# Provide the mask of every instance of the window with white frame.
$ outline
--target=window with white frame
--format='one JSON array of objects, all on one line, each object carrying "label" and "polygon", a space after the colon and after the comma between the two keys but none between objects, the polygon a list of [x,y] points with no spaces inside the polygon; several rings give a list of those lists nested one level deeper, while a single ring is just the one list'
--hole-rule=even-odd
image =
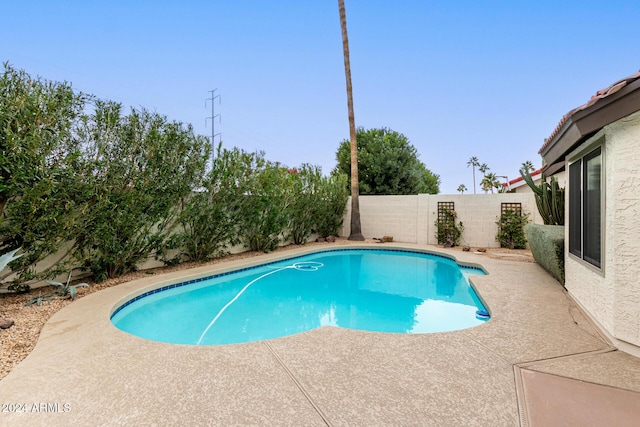
[{"label": "window with white frame", "polygon": [[569,164],[569,252],[597,268],[602,268],[602,245],[603,215],[602,211],[604,192],[603,194],[602,145],[598,147],[572,159]]}]

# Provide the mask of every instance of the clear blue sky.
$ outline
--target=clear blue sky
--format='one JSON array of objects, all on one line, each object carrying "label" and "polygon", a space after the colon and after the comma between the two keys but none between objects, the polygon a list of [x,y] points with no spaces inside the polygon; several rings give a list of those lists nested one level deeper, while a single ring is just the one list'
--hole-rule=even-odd
[{"label": "clear blue sky", "polygon": [[[0,0],[0,60],[44,79],[71,82],[74,89],[123,103],[127,107],[144,107],[193,126],[198,134],[210,135],[208,91],[216,88],[222,102],[214,105],[222,120],[215,130],[222,133],[223,146],[265,151],[267,158],[293,167],[307,162],[321,166],[326,174],[334,167],[338,144],[349,137],[341,37],[337,0],[182,0],[115,0],[69,1]],[[407,136],[428,168],[441,176],[441,193],[455,193],[460,183],[472,190],[472,173],[465,163],[475,155],[496,174],[516,178],[521,164],[529,159],[540,167],[539,148],[564,114],[587,101],[596,91],[640,69],[640,44],[638,40],[640,2],[611,0],[505,1],[345,0],[350,43],[356,124],[365,128],[388,127]]]}]

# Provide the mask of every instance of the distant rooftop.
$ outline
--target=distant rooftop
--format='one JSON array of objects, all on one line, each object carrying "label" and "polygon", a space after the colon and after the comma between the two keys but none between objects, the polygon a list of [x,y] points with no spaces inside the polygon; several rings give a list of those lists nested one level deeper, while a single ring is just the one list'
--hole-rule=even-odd
[{"label": "distant rooftop", "polygon": [[[508,181],[508,183],[504,183],[503,186],[510,186],[524,180],[523,179],[522,176],[519,177],[512,180]],[[534,171],[529,174],[533,177],[541,173],[542,171],[542,169],[538,169]]]}]

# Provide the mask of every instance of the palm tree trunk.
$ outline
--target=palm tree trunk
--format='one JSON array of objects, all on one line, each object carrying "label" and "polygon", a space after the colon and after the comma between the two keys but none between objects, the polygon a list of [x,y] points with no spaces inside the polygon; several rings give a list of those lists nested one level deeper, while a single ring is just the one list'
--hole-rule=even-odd
[{"label": "palm tree trunk", "polygon": [[476,186],[475,169],[475,165],[473,165],[473,176],[474,190],[474,194],[476,194]]},{"label": "palm tree trunk", "polygon": [[348,103],[348,114],[350,134],[351,174],[351,216],[349,240],[362,241],[365,239],[361,231],[361,226],[359,206],[359,192],[358,169],[357,146],[355,121],[354,114],[351,76],[348,40],[346,18],[346,14],[344,0],[338,0],[339,7],[340,21],[342,31],[344,62],[345,68],[346,84]]}]

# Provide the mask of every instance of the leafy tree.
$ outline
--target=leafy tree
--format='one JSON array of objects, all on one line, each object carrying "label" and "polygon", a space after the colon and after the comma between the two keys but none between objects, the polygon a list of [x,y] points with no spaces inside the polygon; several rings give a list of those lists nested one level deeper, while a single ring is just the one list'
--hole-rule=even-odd
[{"label": "leafy tree", "polygon": [[[33,78],[23,71],[18,71],[5,62],[3,72],[0,76],[0,254],[22,247],[24,256],[12,263],[12,268],[19,274],[12,285],[28,289],[26,282],[40,278],[52,277],[59,272],[58,263],[36,275],[31,266],[48,255],[58,251],[63,243],[70,240],[72,227],[78,212],[74,171],[78,156],[78,149],[72,137],[74,123],[84,107],[87,96],[74,93],[70,85],[66,83],[57,83]],[[0,273],[0,280],[7,277],[11,272]]]},{"label": "leafy tree", "polygon": [[129,115],[123,115],[121,104],[97,101],[92,115],[83,117],[83,126],[78,133],[84,144],[83,176],[85,180],[84,191],[89,206],[83,216],[81,226],[75,230],[76,249],[73,254],[83,267],[93,273],[96,281],[117,276],[136,269],[138,264],[153,255],[163,253],[176,220],[176,207],[190,192],[203,174],[209,152],[206,138],[194,135],[192,128],[176,122],[168,122],[164,116],[144,110],[132,110]]},{"label": "leafy tree", "polygon": [[464,191],[467,191],[467,187],[463,184],[460,184],[457,189],[457,191],[461,193],[462,194],[464,194]]},{"label": "leafy tree", "polygon": [[[364,128],[358,128],[357,135],[357,141],[359,156],[360,186],[362,194],[385,195],[400,195],[424,193],[435,194],[439,193],[439,176],[434,174],[419,161],[417,151],[404,135],[386,128],[365,130]],[[345,174],[350,170],[349,141],[344,140],[340,145],[336,154],[337,163],[336,170]]]},{"label": "leafy tree", "polygon": [[418,183],[417,194],[439,194],[440,176],[432,173],[422,162],[418,162],[416,166],[418,173]]},{"label": "leafy tree", "polygon": [[343,54],[346,83],[346,89],[348,108],[348,116],[350,135],[349,148],[350,146],[350,158],[349,163],[354,166],[345,172],[350,176],[351,200],[351,214],[350,233],[349,240],[362,241],[365,239],[361,231],[361,225],[359,205],[359,198],[360,190],[358,153],[357,142],[352,90],[349,48],[345,5],[343,0],[338,0],[339,12],[343,45]]},{"label": "leafy tree", "polygon": [[475,168],[480,166],[479,160],[476,156],[472,156],[467,163],[467,167],[472,166],[473,176],[473,181],[474,195],[476,192],[476,185],[475,172]]}]

